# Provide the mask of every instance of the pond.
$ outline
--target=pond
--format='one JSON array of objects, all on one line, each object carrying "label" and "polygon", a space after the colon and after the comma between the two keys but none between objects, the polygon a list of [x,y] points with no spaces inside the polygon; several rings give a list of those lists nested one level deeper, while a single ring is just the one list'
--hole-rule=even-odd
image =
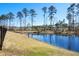
[{"label": "pond", "polygon": [[51,34],[29,34],[29,36],[40,41],[48,43],[48,44],[57,46],[63,48],[70,50],[79,52],[79,36],[73,35],[67,36],[69,35],[65,35]]}]

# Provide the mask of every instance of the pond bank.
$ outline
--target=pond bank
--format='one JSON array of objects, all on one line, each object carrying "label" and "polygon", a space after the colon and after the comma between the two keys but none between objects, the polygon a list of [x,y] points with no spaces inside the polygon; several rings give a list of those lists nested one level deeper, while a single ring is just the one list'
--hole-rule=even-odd
[{"label": "pond bank", "polygon": [[24,34],[29,34],[27,33],[36,34],[51,34],[64,35],[75,35],[79,36],[79,32],[76,31],[75,33],[72,31],[60,32],[47,31],[37,32],[39,31],[15,31],[13,32]]},{"label": "pond bank", "polygon": [[[49,56],[57,55],[61,55],[62,57],[62,55],[66,56],[71,55],[69,56],[76,55],[74,56],[79,55],[79,53],[75,52],[69,51],[65,49],[60,48],[53,46],[47,44],[36,40],[31,39],[33,38],[28,38],[26,35],[12,32],[8,31],[6,34],[4,41],[3,48],[2,52],[4,52],[4,55],[11,55],[9,54],[14,55],[30,55],[30,56],[34,55],[37,56],[35,55],[40,56],[46,55],[45,56],[49,55],[47,56],[51,55]],[[0,55],[1,55],[1,54],[0,53]]]}]

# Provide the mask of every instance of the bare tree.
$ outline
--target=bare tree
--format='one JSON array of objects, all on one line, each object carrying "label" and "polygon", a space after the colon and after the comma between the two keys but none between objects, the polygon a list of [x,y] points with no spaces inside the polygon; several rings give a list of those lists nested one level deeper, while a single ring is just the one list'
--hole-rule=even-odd
[{"label": "bare tree", "polygon": [[42,9],[44,13],[43,15],[44,19],[44,25],[43,23],[44,27],[44,31],[45,31],[46,21],[46,19],[47,7],[43,7]]},{"label": "bare tree", "polygon": [[18,13],[17,11],[17,17],[19,18],[20,22],[20,31],[21,29],[22,25],[21,27],[22,23],[23,14],[19,11]]},{"label": "bare tree", "polygon": [[[53,19],[55,14],[56,14],[57,10],[53,5],[48,8],[49,10],[49,14],[50,24],[51,29],[52,27],[52,21]],[[53,20],[53,25],[54,25],[54,21]]]},{"label": "bare tree", "polygon": [[35,16],[37,15],[34,9],[31,9],[30,12],[31,19],[32,29],[33,31],[33,21]]},{"label": "bare tree", "polygon": [[26,18],[28,15],[28,10],[25,8],[24,7],[22,11],[24,15],[24,20],[25,18],[24,23],[26,29]]}]

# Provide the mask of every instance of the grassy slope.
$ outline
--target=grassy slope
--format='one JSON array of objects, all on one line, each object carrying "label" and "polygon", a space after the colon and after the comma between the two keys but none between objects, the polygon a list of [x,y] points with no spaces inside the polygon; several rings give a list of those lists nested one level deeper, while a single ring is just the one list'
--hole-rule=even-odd
[{"label": "grassy slope", "polygon": [[35,55],[36,57],[36,55],[40,56],[45,55],[45,56],[50,55],[79,55],[78,53],[70,51],[64,49],[58,48],[54,46],[49,45],[45,43],[37,41],[38,40],[34,40],[30,38],[29,38],[26,36],[25,35],[12,32],[10,32],[8,31],[6,35],[5,40],[3,45],[3,49],[4,50],[0,51],[0,55],[31,55],[29,56]]}]

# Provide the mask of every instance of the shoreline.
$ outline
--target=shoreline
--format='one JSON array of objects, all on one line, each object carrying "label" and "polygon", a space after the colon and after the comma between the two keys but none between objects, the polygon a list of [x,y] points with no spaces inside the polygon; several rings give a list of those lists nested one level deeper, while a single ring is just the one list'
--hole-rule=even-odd
[{"label": "shoreline", "polygon": [[58,33],[57,31],[57,33],[52,31],[44,31],[40,32],[34,31],[15,31],[13,32],[24,34],[30,34],[28,33],[35,34],[53,34],[66,36],[76,35],[79,36],[79,34],[76,32],[75,34],[73,31],[63,32]]}]

